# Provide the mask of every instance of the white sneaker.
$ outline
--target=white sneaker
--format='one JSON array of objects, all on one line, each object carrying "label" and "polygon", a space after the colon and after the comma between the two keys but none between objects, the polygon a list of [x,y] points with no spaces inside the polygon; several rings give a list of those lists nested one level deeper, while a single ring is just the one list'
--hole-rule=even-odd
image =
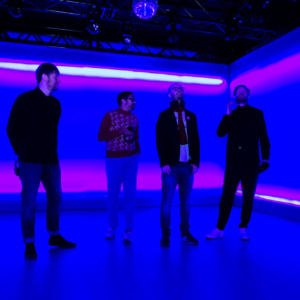
[{"label": "white sneaker", "polygon": [[108,228],[106,233],[105,238],[107,240],[114,240],[115,238],[115,230],[112,228]]},{"label": "white sneaker", "polygon": [[240,228],[240,238],[242,241],[246,241],[250,240],[250,238],[247,233],[247,229],[245,228]]},{"label": "white sneaker", "polygon": [[124,235],[124,239],[123,240],[124,244],[128,245],[132,244],[132,231],[125,231]]},{"label": "white sneaker", "polygon": [[224,237],[224,230],[221,230],[217,228],[216,228],[211,231],[212,232],[206,235],[206,239],[210,240],[219,239],[223,239]]}]

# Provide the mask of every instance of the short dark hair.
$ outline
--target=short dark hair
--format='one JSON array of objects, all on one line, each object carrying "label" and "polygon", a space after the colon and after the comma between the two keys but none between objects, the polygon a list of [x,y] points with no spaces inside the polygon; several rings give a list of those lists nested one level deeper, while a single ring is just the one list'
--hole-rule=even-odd
[{"label": "short dark hair", "polygon": [[44,74],[48,75],[55,72],[56,73],[59,75],[60,73],[57,67],[54,65],[50,63],[43,63],[37,68],[36,73],[36,77],[37,83],[40,83],[42,78],[43,73]]},{"label": "short dark hair", "polygon": [[122,105],[122,101],[120,100],[124,99],[127,100],[127,98],[131,95],[133,95],[133,92],[127,91],[126,91],[119,93],[119,94],[117,98],[117,101],[120,107]]},{"label": "short dark hair", "polygon": [[239,88],[243,88],[247,91],[248,97],[250,95],[250,91],[248,87],[245,85],[241,84],[241,85],[236,86],[234,90],[234,96],[236,96],[238,88],[239,90]]}]

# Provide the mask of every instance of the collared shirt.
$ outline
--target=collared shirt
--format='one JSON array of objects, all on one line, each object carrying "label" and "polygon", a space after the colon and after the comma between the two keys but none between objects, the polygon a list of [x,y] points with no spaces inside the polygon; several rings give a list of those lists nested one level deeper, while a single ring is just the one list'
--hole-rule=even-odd
[{"label": "collared shirt", "polygon": [[[180,156],[179,161],[182,162],[186,163],[186,162],[190,161],[189,146],[190,145],[186,144],[184,145],[180,145]],[[187,125],[186,120],[185,111],[182,111],[182,115],[185,131],[187,138],[188,141]],[[178,124],[178,112],[174,112],[177,124]]]}]

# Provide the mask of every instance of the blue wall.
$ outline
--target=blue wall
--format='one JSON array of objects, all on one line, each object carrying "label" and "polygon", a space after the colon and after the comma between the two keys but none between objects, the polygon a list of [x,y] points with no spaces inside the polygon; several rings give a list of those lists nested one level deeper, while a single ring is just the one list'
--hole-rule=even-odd
[{"label": "blue wall", "polygon": [[248,85],[251,90],[252,95],[250,99],[250,104],[259,108],[264,111],[266,121],[271,143],[271,168],[261,176],[260,183],[299,189],[299,177],[298,173],[300,168],[299,145],[299,131],[300,127],[299,123],[300,99],[300,27],[282,38],[242,58],[231,65],[231,69],[232,89],[236,84],[243,83]]},{"label": "blue wall", "polygon": [[[271,187],[265,192],[265,196],[275,187],[273,195],[290,199],[300,199],[298,172],[300,165],[298,150],[300,78],[300,28],[280,39],[240,59],[230,66],[134,56],[101,53],[46,47],[0,43],[0,61],[7,59],[35,61],[40,62],[47,61],[63,64],[98,66],[104,67],[194,74],[210,76],[219,76],[225,79],[231,79],[231,91],[236,84],[243,83],[248,85],[251,90],[250,104],[264,110],[265,117],[271,142],[271,168],[260,176],[259,184]],[[62,76],[61,88],[54,94],[62,103],[62,115],[59,127],[59,155],[61,160],[85,160],[103,160],[105,155],[105,144],[97,142],[97,135],[101,119],[106,112],[117,107],[116,98],[118,93],[123,90],[132,90],[135,94],[137,101],[135,112],[140,120],[141,163],[149,163],[158,166],[158,161],[155,145],[155,125],[159,112],[168,107],[167,84],[163,87],[155,83],[136,86],[132,81],[120,81],[120,85],[90,80],[86,86],[78,85],[78,81],[73,84],[69,77]],[[195,112],[198,118],[201,143],[201,163],[224,168],[226,139],[217,138],[216,129],[225,111],[230,92],[226,88],[221,92],[208,92],[193,89],[186,84],[186,96],[187,108]],[[0,114],[0,167],[8,166],[7,161],[13,162],[15,157],[6,135],[6,125],[10,110],[17,95],[35,87],[34,73],[30,72],[5,80],[6,71],[0,70],[1,107]],[[204,174],[195,181],[205,180]],[[0,170],[0,177],[5,175],[5,170]],[[209,169],[202,168],[204,173]],[[217,172],[220,178],[222,173]],[[11,185],[16,184],[12,180]]]},{"label": "blue wall", "polygon": [[[62,103],[62,115],[59,130],[59,155],[61,159],[104,159],[104,143],[97,142],[97,135],[101,119],[106,112],[117,107],[116,97],[118,93],[125,89],[124,85],[119,89],[117,85],[110,90],[105,86],[95,86],[91,85],[86,89],[79,90],[74,85],[74,90],[64,87],[64,79],[63,75],[60,89],[54,94]],[[13,44],[0,43],[0,57],[10,59],[43,61],[79,65],[87,65],[148,70],[166,72],[186,73],[204,75],[219,76],[227,80],[228,70],[227,65],[220,65],[204,63],[198,63],[145,57],[100,53],[84,51]],[[220,165],[224,165],[225,149],[225,141],[220,141],[216,136],[216,129],[225,109],[227,94],[226,88],[222,93],[210,94],[192,91],[186,85],[186,98],[187,108],[195,112],[198,118],[201,141],[201,160],[215,162]],[[159,112],[167,108],[169,104],[169,100],[167,96],[167,90],[155,89],[156,84],[152,82],[153,88],[146,87],[144,92],[140,86],[137,90],[132,86],[128,86],[135,94],[137,103],[135,112],[140,119],[140,127],[141,161],[158,163],[155,145],[155,125]],[[0,141],[1,145],[0,154],[0,161],[12,160],[15,158],[6,135],[6,125],[11,107],[18,94],[35,87],[34,76],[31,72],[32,80],[30,84],[22,82],[22,78],[9,86],[0,82],[2,101],[2,108],[0,112]]]}]

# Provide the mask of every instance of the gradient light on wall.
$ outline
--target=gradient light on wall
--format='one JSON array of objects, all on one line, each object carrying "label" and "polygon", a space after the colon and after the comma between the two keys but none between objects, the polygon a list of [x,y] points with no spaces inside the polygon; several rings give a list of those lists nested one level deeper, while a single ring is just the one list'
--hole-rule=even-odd
[{"label": "gradient light on wall", "polygon": [[250,99],[250,104],[263,110],[265,117],[271,144],[270,169],[261,175],[259,181],[256,198],[260,200],[275,202],[295,206],[300,206],[300,197],[299,178],[298,174],[300,167],[299,150],[299,132],[300,128],[299,121],[300,101],[299,102],[300,88],[300,28],[296,30],[269,45],[250,54],[233,63],[230,68],[232,80],[230,84],[231,93],[238,84],[244,84],[248,86],[251,92]]},{"label": "gradient light on wall", "polygon": [[[218,76],[191,74],[175,72],[157,71],[138,69],[130,69],[111,67],[90,66],[77,64],[53,63],[58,66],[61,73],[61,83],[60,90],[74,93],[87,90],[105,90],[110,91],[114,90],[119,91],[122,89],[155,93],[165,93],[172,82],[180,82],[185,88],[186,94],[195,95],[208,96],[223,95],[227,89],[227,82],[225,78]],[[60,163],[62,171],[62,183],[64,192],[106,191],[106,179],[103,159],[87,159],[62,159]],[[32,87],[35,80],[35,69],[44,61],[20,60],[9,58],[0,58],[0,82],[7,87],[15,88],[16,86],[24,88]],[[153,156],[156,161],[150,162],[141,161],[139,170],[138,185],[138,190],[160,190],[161,186],[160,173],[160,169],[154,153]],[[223,168],[213,162],[203,162],[200,171],[195,180],[195,188],[220,188],[222,184]],[[13,173],[13,161],[2,161],[0,164],[0,193],[19,193],[21,188],[19,180]],[[67,114],[63,113],[62,118]],[[81,104],[85,105],[85,101]]]},{"label": "gradient light on wall", "polygon": [[[148,70],[133,68],[118,68],[114,67],[57,63],[62,73],[62,80],[61,89],[68,91],[97,90],[118,91],[122,89],[131,89],[135,91],[164,93],[172,81],[182,82],[187,94],[194,95],[201,95],[214,96],[219,95],[223,97],[225,106],[227,85],[226,79],[221,76],[215,76],[163,71]],[[249,85],[254,95],[258,93],[265,93],[269,90],[293,82],[298,82],[299,60],[299,54],[297,53],[273,63],[259,67],[252,67],[235,77],[231,84],[231,88],[240,83],[245,83]],[[63,188],[65,192],[102,191],[106,190],[106,181],[104,169],[104,163],[102,159],[96,160],[65,160],[61,160]],[[28,60],[24,59],[20,60],[4,57],[0,61],[0,84],[9,87],[19,86],[29,88],[35,81],[34,69],[44,61]],[[223,166],[213,161],[202,161],[200,171],[195,180],[195,188],[221,188],[223,180]],[[257,199],[261,199],[295,205],[300,205],[300,195],[297,191],[282,187],[260,184],[257,191]],[[159,190],[161,186],[160,179],[160,170],[157,162],[148,163],[141,161],[138,183],[138,190]],[[20,191],[20,185],[18,180],[12,173],[13,162],[2,162],[0,168],[0,176],[1,180],[0,187],[0,192],[16,193]],[[214,150],[216,154],[216,160],[225,153]],[[217,107],[212,98],[212,106]]]},{"label": "gradient light on wall", "polygon": [[241,74],[234,78],[230,84],[231,93],[234,89],[234,87],[240,84],[246,84],[250,89],[252,95],[257,95],[267,93],[275,89],[289,85],[295,83],[300,83],[300,52],[293,55],[271,64],[263,67],[256,66],[248,71]]}]

